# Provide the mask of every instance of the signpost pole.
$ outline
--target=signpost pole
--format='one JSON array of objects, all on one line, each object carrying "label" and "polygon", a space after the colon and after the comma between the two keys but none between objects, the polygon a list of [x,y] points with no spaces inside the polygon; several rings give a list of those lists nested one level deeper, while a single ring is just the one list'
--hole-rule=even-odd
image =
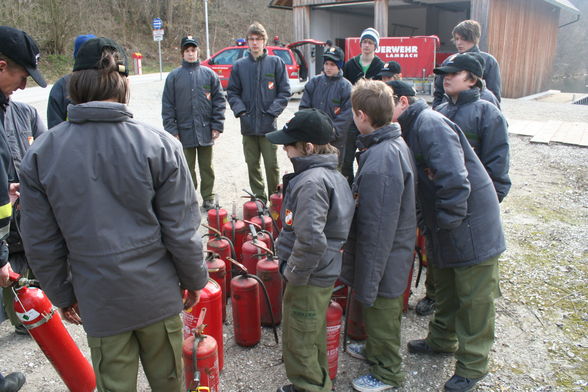
[{"label": "signpost pole", "polygon": [[206,44],[206,48],[207,58],[211,57],[210,56],[210,47],[209,36],[208,17],[208,0],[204,0],[205,18],[205,24]]},{"label": "signpost pole", "polygon": [[162,62],[161,45],[161,41],[158,41],[158,45],[159,59],[160,79],[161,81],[162,79]]}]

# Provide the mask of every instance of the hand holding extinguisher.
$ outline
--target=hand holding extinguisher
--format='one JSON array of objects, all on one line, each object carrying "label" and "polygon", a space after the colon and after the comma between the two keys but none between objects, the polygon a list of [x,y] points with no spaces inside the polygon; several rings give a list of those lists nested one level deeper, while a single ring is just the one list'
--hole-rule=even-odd
[{"label": "hand holding extinguisher", "polygon": [[180,289],[181,294],[183,295],[184,291],[186,292],[186,296],[184,300],[183,310],[184,309],[185,310],[189,309],[198,303],[200,299],[201,291],[202,290],[190,290]]}]

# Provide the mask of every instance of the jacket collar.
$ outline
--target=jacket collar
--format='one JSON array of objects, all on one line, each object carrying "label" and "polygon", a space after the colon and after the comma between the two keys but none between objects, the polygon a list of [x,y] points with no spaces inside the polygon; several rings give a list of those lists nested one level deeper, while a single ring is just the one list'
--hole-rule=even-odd
[{"label": "jacket collar", "polygon": [[457,99],[454,104],[453,101],[448,95],[447,100],[450,105],[454,105],[458,106],[473,102],[480,99],[480,89],[476,87],[460,92]]},{"label": "jacket collar", "polygon": [[295,173],[298,174],[308,169],[319,167],[324,167],[328,169],[336,170],[338,163],[338,158],[336,154],[313,154],[313,155],[297,157],[291,159]]},{"label": "jacket collar", "polygon": [[406,135],[410,132],[413,123],[423,110],[427,109],[428,105],[424,99],[419,99],[412,104],[399,116],[398,121],[400,125],[402,133]]},{"label": "jacket collar", "polygon": [[192,62],[188,62],[184,60],[182,60],[182,64],[181,64],[183,68],[192,68],[192,69],[197,67],[200,65],[200,61]]},{"label": "jacket collar", "polygon": [[359,134],[357,141],[357,145],[360,149],[364,148],[368,148],[385,140],[397,138],[401,135],[400,126],[395,123],[391,123],[380,128],[369,134],[365,135]]},{"label": "jacket collar", "polygon": [[94,101],[76,105],[68,105],[68,121],[72,123],[97,122],[121,122],[133,117],[132,113],[127,108],[124,104],[112,102]]},{"label": "jacket collar", "polygon": [[467,52],[474,52],[479,53],[480,51],[479,47],[477,46],[479,45],[474,45],[473,47],[466,51]]},{"label": "jacket collar", "polygon": [[260,61],[268,55],[268,52],[266,48],[265,49],[264,47],[263,52],[257,59],[253,57],[250,50],[248,48],[247,53],[251,61]]},{"label": "jacket collar", "polygon": [[0,90],[0,109],[4,110],[5,111],[9,103],[9,97],[6,97]]}]

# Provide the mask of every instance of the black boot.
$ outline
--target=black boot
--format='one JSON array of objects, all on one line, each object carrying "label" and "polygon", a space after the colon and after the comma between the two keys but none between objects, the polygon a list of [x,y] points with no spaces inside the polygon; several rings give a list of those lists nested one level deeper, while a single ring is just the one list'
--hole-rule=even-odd
[{"label": "black boot", "polygon": [[424,297],[418,302],[415,308],[415,313],[420,316],[424,316],[429,315],[434,313],[435,309],[435,300],[428,297]]},{"label": "black boot", "polygon": [[456,375],[454,375],[444,384],[444,390],[448,392],[465,392],[470,391],[475,388],[475,385],[484,377],[476,378],[468,378]]},{"label": "black boot", "polygon": [[15,392],[19,391],[26,381],[25,375],[19,372],[15,372],[10,374],[5,377],[3,384],[0,385],[0,392]]}]

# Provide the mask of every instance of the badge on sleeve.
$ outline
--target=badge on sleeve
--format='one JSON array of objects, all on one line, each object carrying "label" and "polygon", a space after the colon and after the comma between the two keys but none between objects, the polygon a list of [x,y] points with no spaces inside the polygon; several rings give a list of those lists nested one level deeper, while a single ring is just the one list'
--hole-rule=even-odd
[{"label": "badge on sleeve", "polygon": [[338,106],[333,109],[335,115],[339,115],[341,111],[341,107]]},{"label": "badge on sleeve", "polygon": [[284,221],[287,225],[291,226],[293,222],[293,213],[291,210],[287,209],[286,208]]},{"label": "badge on sleeve", "polygon": [[275,85],[274,81],[269,81],[268,84],[268,88],[269,90],[273,90],[275,86]]}]

